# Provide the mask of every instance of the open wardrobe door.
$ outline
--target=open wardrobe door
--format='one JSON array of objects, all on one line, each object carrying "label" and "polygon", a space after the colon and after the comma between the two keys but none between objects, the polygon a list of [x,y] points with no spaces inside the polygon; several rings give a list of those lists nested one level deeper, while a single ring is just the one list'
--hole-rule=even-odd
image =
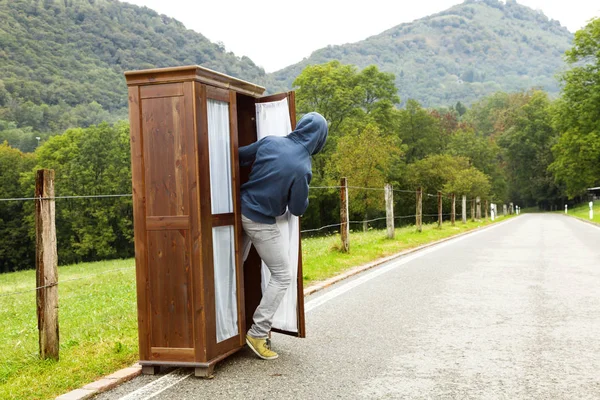
[{"label": "open wardrobe door", "polygon": [[[277,218],[277,223],[285,242],[288,246],[285,250],[289,256],[292,273],[292,281],[275,315],[272,330],[276,332],[299,337],[305,337],[305,324],[303,286],[302,261],[300,229],[300,218],[288,212]],[[294,92],[287,92],[256,99],[256,124],[257,140],[267,136],[287,136],[296,126],[295,108],[295,99]],[[269,270],[263,263],[261,267],[263,293],[270,278]]]}]

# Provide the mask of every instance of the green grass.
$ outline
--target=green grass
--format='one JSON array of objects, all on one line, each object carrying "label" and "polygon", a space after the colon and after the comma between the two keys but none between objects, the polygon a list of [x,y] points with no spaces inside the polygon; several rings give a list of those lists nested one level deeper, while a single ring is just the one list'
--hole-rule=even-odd
[{"label": "green grass", "polygon": [[[590,222],[589,213],[589,202],[584,203],[573,208],[568,210],[568,215],[584,219]],[[596,223],[600,223],[600,201],[595,201],[593,205],[594,217],[592,221]]]},{"label": "green grass", "polygon": [[[86,384],[136,362],[138,357],[134,261],[130,259],[59,267],[59,287],[60,361],[39,361],[38,354],[35,291],[3,297],[2,293],[32,289],[35,285],[35,271],[25,271],[0,275],[0,376],[0,399],[49,399]],[[441,230],[435,224],[425,225],[422,233],[417,233],[414,227],[397,229],[395,240],[387,240],[384,231],[353,232],[350,236],[350,253],[344,254],[338,251],[340,240],[338,235],[303,240],[304,280],[305,287],[316,281],[327,279],[349,268],[410,248],[482,226],[491,222],[469,222],[465,225],[459,223],[453,228],[446,222]]]},{"label": "green grass", "polygon": [[[34,291],[0,298],[0,386],[0,399],[42,399],[51,398],[88,383],[99,377],[136,362],[138,358],[135,286],[133,260],[123,260],[59,267],[59,281],[83,277],[87,278],[64,283],[59,286],[60,361],[39,361],[38,356],[38,336],[36,314],[36,296]],[[0,275],[0,297],[3,292],[26,290],[35,287],[35,271],[25,271]],[[127,269],[88,277],[88,275],[119,268]]]}]

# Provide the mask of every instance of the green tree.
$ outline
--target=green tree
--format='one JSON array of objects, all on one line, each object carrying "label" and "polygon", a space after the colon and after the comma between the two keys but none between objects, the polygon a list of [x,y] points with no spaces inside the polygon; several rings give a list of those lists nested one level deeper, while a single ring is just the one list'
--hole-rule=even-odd
[{"label": "green tree", "polygon": [[393,74],[380,72],[376,66],[370,66],[359,72],[355,66],[342,64],[338,61],[332,61],[325,64],[307,66],[294,81],[293,85],[296,90],[297,111],[301,114],[316,111],[323,115],[330,124],[330,134],[335,137],[338,133],[345,121],[354,116],[360,116],[373,114],[377,117],[384,119],[388,116],[394,104],[399,102]]},{"label": "green tree", "polygon": [[453,181],[456,175],[460,171],[470,169],[469,160],[463,157],[457,157],[445,154],[432,154],[407,166],[407,181],[409,189],[416,189],[421,186],[425,193],[435,194],[437,191],[441,191],[447,183]]},{"label": "green tree", "polygon": [[505,173],[501,165],[503,163],[502,150],[493,139],[477,135],[473,129],[464,129],[456,132],[451,138],[447,149],[447,153],[454,156],[460,156],[468,158],[473,166],[485,174],[489,177],[492,185],[491,191],[494,198],[499,201],[505,201],[507,194],[507,185]]},{"label": "green tree", "polygon": [[396,130],[402,142],[408,146],[406,154],[406,162],[411,163],[424,158],[428,155],[442,153],[445,147],[445,136],[441,134],[441,127],[438,119],[425,109],[416,101],[411,99],[407,103],[406,108],[397,111],[396,122],[397,126]]},{"label": "green tree", "polygon": [[[35,268],[35,244],[27,231],[27,227],[23,222],[25,201],[1,201],[0,206],[0,273],[31,268]],[[12,148],[5,142],[0,144],[0,198],[5,199],[11,198],[32,197],[34,192],[24,193],[19,183],[20,174],[29,170],[36,163],[33,154],[25,154],[16,149]]]},{"label": "green tree", "polygon": [[562,99],[557,104],[554,122],[561,135],[553,149],[555,159],[550,168],[557,182],[566,186],[566,194],[572,198],[585,192],[586,188],[600,184],[600,18],[595,18],[585,28],[576,32],[573,48],[567,52],[566,60],[573,67],[562,75],[563,85]]},{"label": "green tree", "polygon": [[507,173],[510,183],[510,195],[513,201],[517,201],[526,206],[538,205],[544,207],[560,198],[560,190],[553,181],[552,176],[548,171],[548,167],[553,160],[551,148],[555,141],[556,133],[552,125],[551,104],[547,94],[541,91],[535,91],[527,95],[527,101],[524,105],[507,115],[510,124],[504,132],[498,137],[498,142],[505,150],[505,157],[507,164]]},{"label": "green tree", "polygon": [[[35,170],[43,168],[54,169],[56,182],[55,190],[57,196],[88,195],[105,195],[126,194],[131,192],[130,154],[129,143],[129,126],[123,122],[112,126],[105,123],[87,128],[70,129],[63,134],[51,138],[36,151],[37,165],[28,173],[23,175],[22,182],[28,193],[33,191]],[[105,198],[103,199],[65,199],[57,200],[56,211],[56,220],[59,262],[63,264],[68,263],[115,258],[130,257],[133,253],[132,210],[130,198]],[[30,217],[28,221],[31,233],[33,231],[33,221]]]},{"label": "green tree", "polygon": [[[385,184],[389,182],[389,177],[394,161],[403,154],[397,138],[392,135],[386,135],[381,132],[376,123],[370,122],[365,125],[356,127],[338,140],[336,152],[332,156],[328,165],[329,175],[332,179],[332,183],[339,182],[339,177],[347,177],[350,186],[369,188],[383,188]],[[384,197],[382,191],[352,189],[349,191],[350,213],[361,215],[366,221],[374,211],[382,208]]]},{"label": "green tree", "polygon": [[[395,124],[394,113],[394,104],[399,101],[394,84],[394,75],[381,72],[374,65],[360,71],[354,66],[341,64],[337,60],[324,64],[307,66],[295,80],[297,110],[299,114],[316,111],[322,114],[329,123],[329,140],[320,154],[313,158],[313,186],[321,186],[331,181],[326,172],[326,165],[337,148],[337,142],[348,132],[355,132],[362,129],[368,124],[374,124],[377,130],[389,135],[394,131]],[[311,206],[305,215],[306,224],[318,226],[329,224],[337,221],[339,217],[335,211],[339,202],[336,195],[332,193],[320,192],[318,197],[311,197]]]},{"label": "green tree", "polygon": [[457,201],[459,201],[459,196],[465,195],[470,198],[479,197],[482,199],[488,199],[491,187],[489,177],[481,171],[473,167],[469,167],[469,168],[458,170],[444,186],[442,190],[446,193],[453,193],[457,195]]}]

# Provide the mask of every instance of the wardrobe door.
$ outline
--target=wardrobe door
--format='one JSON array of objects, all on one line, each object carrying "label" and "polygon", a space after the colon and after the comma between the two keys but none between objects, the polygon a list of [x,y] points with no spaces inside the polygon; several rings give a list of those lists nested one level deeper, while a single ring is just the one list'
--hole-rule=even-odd
[{"label": "wardrobe door", "polygon": [[196,228],[192,222],[197,216],[197,199],[194,195],[197,182],[195,173],[194,154],[193,98],[191,81],[164,84],[135,86],[129,88],[130,103],[133,189],[139,326],[140,332],[140,360],[145,361],[193,361],[195,351],[193,301],[193,271],[200,268],[192,240]]},{"label": "wardrobe door", "polygon": [[228,90],[203,85],[205,108],[209,175],[211,240],[212,248],[212,282],[206,282],[214,291],[214,329],[211,322],[208,333],[208,342],[214,344],[214,350],[209,358],[219,356],[239,347],[243,338],[241,331],[244,326],[243,315],[243,289],[241,283],[243,279],[239,254],[241,227],[238,222],[239,208],[239,188],[237,152],[237,117],[235,93]]},{"label": "wardrobe door", "polygon": [[[294,336],[305,337],[305,329],[302,260],[300,228],[300,218],[292,215],[288,212],[277,219],[277,224],[287,245],[285,250],[288,255],[292,272],[292,281],[275,315],[272,330],[278,332]],[[287,92],[256,99],[256,122],[257,140],[269,135],[285,136],[293,130],[296,124],[295,109],[295,99],[294,92]],[[263,292],[270,277],[269,269],[263,264],[261,270]]]}]

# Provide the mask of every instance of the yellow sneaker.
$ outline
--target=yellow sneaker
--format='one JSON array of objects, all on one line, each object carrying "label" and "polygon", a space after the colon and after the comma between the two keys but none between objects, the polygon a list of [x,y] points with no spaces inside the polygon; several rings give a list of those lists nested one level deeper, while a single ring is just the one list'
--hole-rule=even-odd
[{"label": "yellow sneaker", "polygon": [[273,360],[278,358],[278,354],[270,349],[270,345],[267,343],[267,339],[260,339],[254,338],[246,334],[246,342],[251,350],[259,357],[265,360]]}]

